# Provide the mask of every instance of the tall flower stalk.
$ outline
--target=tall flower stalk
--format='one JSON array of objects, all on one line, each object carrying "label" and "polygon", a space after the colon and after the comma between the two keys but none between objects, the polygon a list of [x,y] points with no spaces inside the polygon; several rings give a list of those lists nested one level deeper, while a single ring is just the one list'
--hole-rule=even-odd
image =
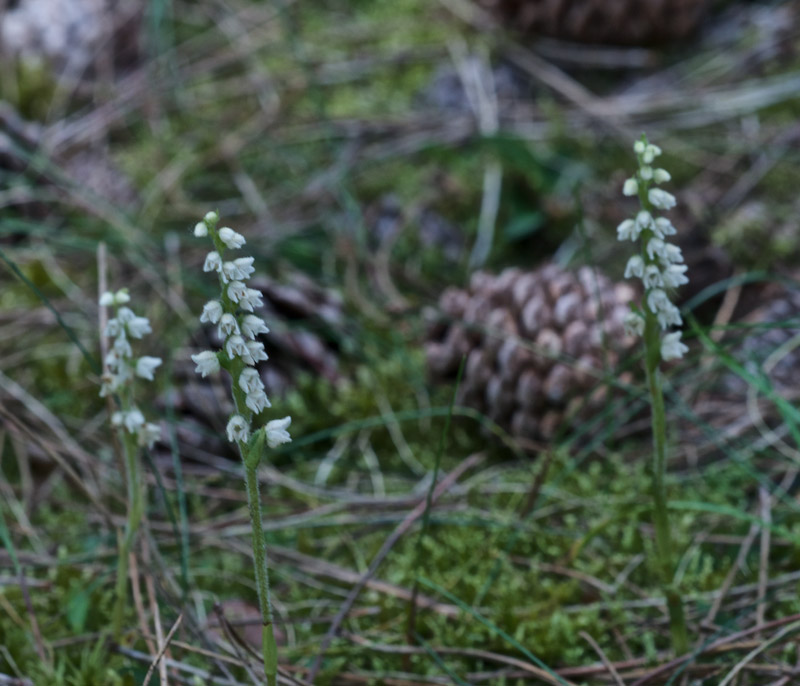
[{"label": "tall flower stalk", "polygon": [[653,164],[662,151],[643,137],[633,145],[639,166],[636,174],[625,182],[622,192],[627,196],[638,196],[641,208],[635,218],[623,221],[617,229],[619,241],[638,243],[638,252],[628,260],[624,277],[641,279],[644,287],[643,304],[633,307],[625,322],[628,332],[644,338],[646,376],[651,403],[653,444],[653,513],[658,564],[667,604],[673,648],[678,656],[688,651],[687,628],[681,596],[674,582],[674,556],[669,521],[666,482],[666,419],[662,383],[661,362],[681,358],[688,349],[681,341],[681,332],[669,330],[682,324],[680,312],[670,299],[674,289],[689,282],[680,248],[667,240],[677,232],[668,218],[653,216],[656,210],[668,211],[677,204],[674,196],[656,186],[670,180],[670,174],[664,169],[654,168]]},{"label": "tall flower stalk", "polygon": [[125,288],[114,293],[108,291],[101,296],[99,304],[105,307],[113,307],[115,316],[108,321],[103,334],[107,339],[114,339],[104,360],[105,371],[103,375],[100,397],[114,397],[119,408],[111,415],[111,424],[117,432],[122,450],[127,490],[127,514],[125,530],[120,536],[119,541],[117,576],[115,592],[116,597],[112,620],[113,635],[118,640],[121,634],[127,594],[128,559],[144,514],[146,494],[139,450],[144,446],[151,447],[160,437],[160,427],[156,424],[147,422],[141,410],[136,406],[134,394],[134,382],[136,378],[153,381],[156,368],[162,363],[160,358],[149,356],[134,357],[130,340],[139,339],[152,332],[149,321],[146,317],[137,316],[127,305],[131,299]]},{"label": "tall flower stalk", "polygon": [[268,421],[255,430],[254,425],[265,409],[271,407],[255,364],[268,359],[262,343],[256,340],[259,335],[269,332],[265,322],[252,312],[262,304],[262,293],[247,286],[245,281],[254,271],[254,257],[240,257],[226,260],[227,251],[240,249],[246,242],[242,235],[228,227],[218,228],[219,214],[210,211],[194,228],[195,237],[210,237],[214,248],[206,257],[203,270],[217,273],[220,287],[220,298],[206,303],[199,321],[216,325],[223,344],[220,351],[205,351],[192,356],[197,372],[204,377],[224,369],[231,375],[235,412],[229,419],[226,430],[228,440],[237,444],[245,470],[245,480],[251,523],[254,564],[262,626],[262,651],[268,686],[277,686],[277,649],[274,633],[266,548],[264,538],[257,469],[263,456],[265,442],[271,449],[291,440],[287,430],[291,422],[290,417]]}]

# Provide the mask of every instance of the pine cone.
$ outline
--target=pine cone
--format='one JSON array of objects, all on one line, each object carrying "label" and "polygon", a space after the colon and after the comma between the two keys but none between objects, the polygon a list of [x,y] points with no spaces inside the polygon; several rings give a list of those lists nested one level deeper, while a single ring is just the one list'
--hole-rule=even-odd
[{"label": "pine cone", "polygon": [[482,4],[488,9],[501,15],[508,25],[518,30],[567,40],[591,43],[641,44],[685,38],[696,28],[708,4],[707,0],[481,0]]},{"label": "pine cone", "polygon": [[[293,385],[297,375],[306,372],[335,383],[341,378],[338,367],[338,341],[342,336],[344,321],[343,301],[338,293],[322,288],[304,275],[295,273],[282,283],[262,276],[251,279],[248,285],[263,292],[264,306],[254,313],[263,319],[271,331],[262,338],[270,360],[260,370],[267,393],[271,399],[284,395]],[[177,436],[181,455],[201,459],[208,454],[217,455],[234,454],[231,445],[224,440],[224,426],[233,410],[229,378],[223,373],[210,382],[194,374],[194,363],[188,362],[176,366],[176,388],[171,398],[162,398],[159,404],[164,407],[171,403],[177,417]],[[219,349],[222,344],[215,327],[208,327],[206,336],[207,344],[200,343],[198,349]]]},{"label": "pine cone", "polygon": [[597,381],[604,369],[614,369],[622,353],[635,345],[635,340],[624,333],[623,322],[636,293],[628,284],[614,284],[605,277],[585,267],[573,273],[551,264],[534,271],[508,269],[496,276],[481,272],[474,273],[468,291],[450,288],[440,298],[440,316],[432,323],[426,345],[429,370],[440,379],[453,379],[464,356],[466,361],[457,401],[484,413],[514,435],[525,438],[551,438],[565,417],[589,415],[607,401],[606,388]]}]

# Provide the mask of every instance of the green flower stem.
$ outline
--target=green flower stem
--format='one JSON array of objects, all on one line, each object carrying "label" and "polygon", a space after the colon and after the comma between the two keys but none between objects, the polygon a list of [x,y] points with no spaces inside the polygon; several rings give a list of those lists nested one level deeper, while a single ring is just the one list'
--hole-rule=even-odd
[{"label": "green flower stem", "polygon": [[252,459],[249,454],[245,460],[245,477],[252,532],[252,544],[257,585],[259,605],[262,621],[262,651],[268,686],[277,686],[277,647],[274,634],[270,595],[267,556],[262,525],[262,517],[259,493],[257,469],[259,460]]},{"label": "green flower stem", "polygon": [[[243,441],[237,442],[245,469],[245,480],[251,524],[253,554],[259,606],[262,622],[262,653],[268,686],[277,686],[277,646],[274,634],[273,616],[270,595],[269,577],[266,548],[262,524],[262,515],[257,472],[263,450],[263,440],[255,440],[249,444]],[[239,385],[239,379],[246,366],[239,357],[229,358],[223,344],[223,367],[230,373],[232,381],[232,392],[236,413],[241,416],[251,425],[253,414],[246,404],[246,395]],[[237,308],[228,296],[227,285],[220,275],[221,300],[223,312],[235,315]],[[207,224],[216,250],[222,259],[226,247],[219,237],[215,226]]]},{"label": "green flower stem", "polygon": [[[646,375],[651,402],[653,443],[654,447],[653,474],[654,521],[658,564],[667,605],[673,649],[676,655],[684,655],[688,650],[688,637],[685,616],[681,596],[674,583],[674,570],[673,551],[668,512],[668,498],[666,488],[666,418],[660,370],[661,356],[661,337],[659,324],[656,316],[647,304],[647,293],[645,293],[644,304],[645,329],[644,334]],[[653,211],[648,194],[651,183],[638,175],[638,196],[641,207],[652,215]],[[645,247],[653,236],[653,232],[646,228],[641,235],[641,255],[645,264],[653,264],[657,261],[648,257]]]},{"label": "green flower stem", "polygon": [[668,610],[673,649],[676,655],[682,655],[688,652],[688,637],[682,599],[680,594],[674,583],[674,573],[672,544],[668,514],[668,499],[665,482],[666,468],[666,417],[659,365],[660,359],[660,335],[658,322],[654,314],[646,307],[645,332],[644,338],[646,353],[646,373],[651,402],[653,442],[654,450],[653,473],[654,522],[655,528],[657,556]]},{"label": "green flower stem", "polygon": [[128,503],[126,528],[124,534],[120,536],[115,594],[116,600],[112,618],[112,630],[114,638],[118,641],[121,636],[124,613],[127,602],[127,590],[128,560],[144,511],[144,487],[135,436],[124,429],[121,430],[126,474]]},{"label": "green flower stem", "polygon": [[[251,446],[241,440],[238,444],[245,470],[245,481],[247,493],[252,535],[252,545],[259,606],[262,622],[262,653],[268,686],[277,686],[277,647],[274,635],[272,607],[271,603],[267,554],[262,524],[262,512],[259,492],[258,469],[263,449],[263,441],[255,440]],[[241,360],[233,359],[231,367],[231,374],[233,378],[233,393],[236,410],[250,421],[250,414],[244,403],[244,394],[238,386],[238,379],[244,366]]]}]

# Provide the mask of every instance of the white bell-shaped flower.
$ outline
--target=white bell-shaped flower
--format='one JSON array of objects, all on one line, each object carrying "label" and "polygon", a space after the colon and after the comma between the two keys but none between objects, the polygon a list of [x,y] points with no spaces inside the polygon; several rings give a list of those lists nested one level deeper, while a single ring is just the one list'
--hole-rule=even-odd
[{"label": "white bell-shaped flower", "polygon": [[249,424],[242,415],[235,414],[230,419],[227,425],[226,430],[228,440],[232,442],[238,442],[236,441],[246,442],[249,437]]},{"label": "white bell-shaped flower", "polygon": [[265,429],[267,442],[270,448],[274,448],[282,444],[290,442],[291,438],[287,430],[291,422],[291,417],[288,416],[281,419],[273,420],[267,423]]}]

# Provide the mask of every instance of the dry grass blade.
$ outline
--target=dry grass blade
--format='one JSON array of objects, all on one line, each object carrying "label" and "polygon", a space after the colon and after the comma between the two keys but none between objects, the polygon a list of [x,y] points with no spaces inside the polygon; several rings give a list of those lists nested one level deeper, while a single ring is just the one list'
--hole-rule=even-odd
[{"label": "dry grass blade", "polygon": [[166,686],[166,672],[167,664],[163,659],[169,647],[171,640],[181,623],[183,616],[184,615],[180,614],[167,634],[161,643],[160,649],[152,661],[150,665],[141,686],[148,686],[152,676],[155,672],[156,665],[159,665],[159,669],[161,673],[161,686]]}]

